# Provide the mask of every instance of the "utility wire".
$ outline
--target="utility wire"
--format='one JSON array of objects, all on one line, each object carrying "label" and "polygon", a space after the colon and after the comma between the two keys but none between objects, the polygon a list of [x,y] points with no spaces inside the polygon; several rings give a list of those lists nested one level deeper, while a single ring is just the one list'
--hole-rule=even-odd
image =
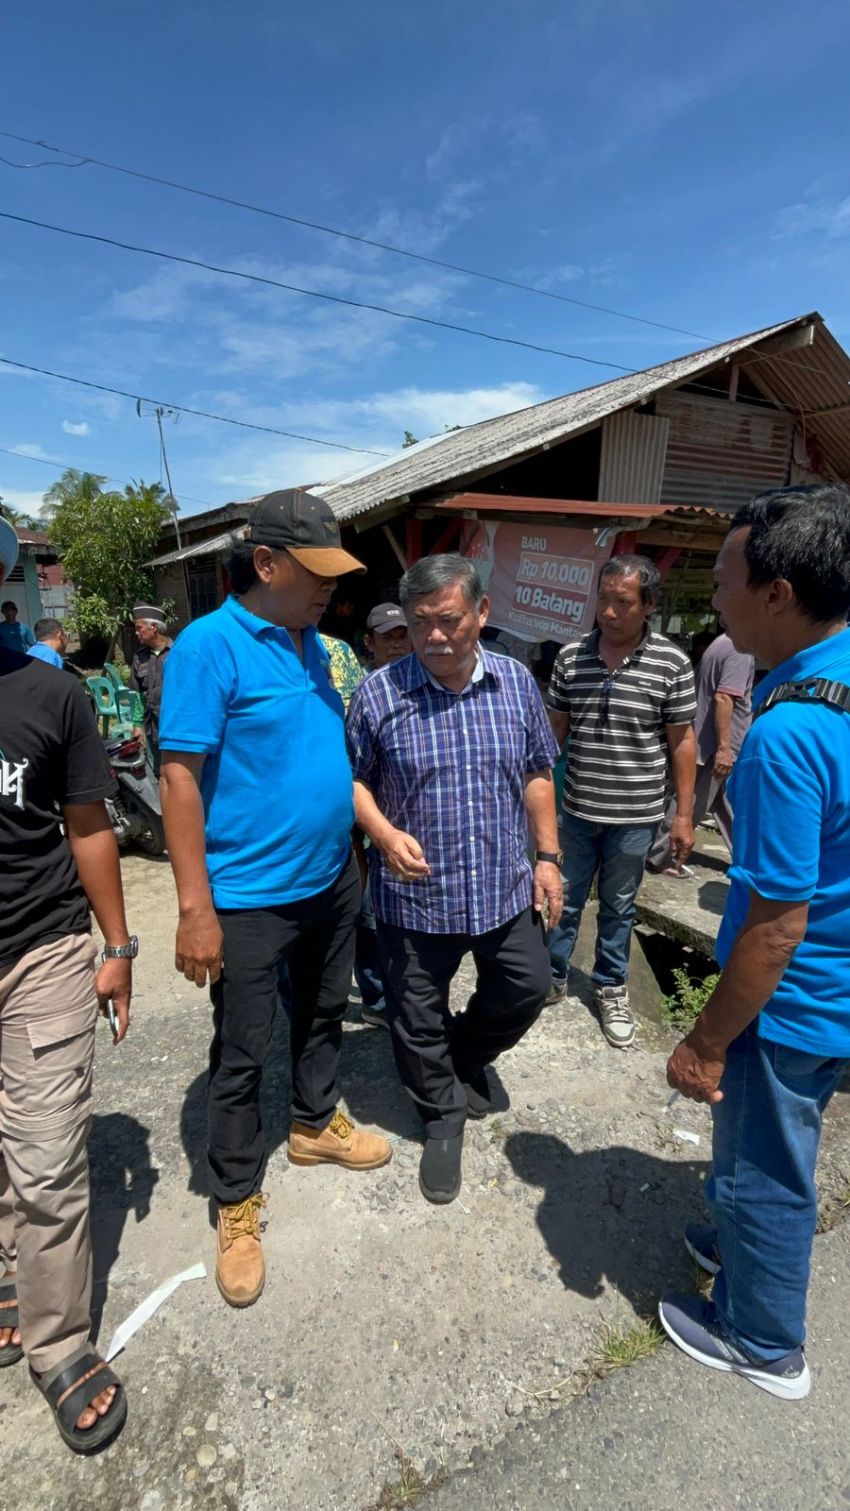
[{"label": "utility wire", "polygon": [[401,311],[380,305],[291,284],[265,276],[218,265],[205,261],[121,241],[110,237],[73,229],[6,212],[0,211],[0,218],[17,223],[151,257],[271,287],[352,308],[367,310],[434,328],[447,330],[494,342],[610,369],[623,373],[633,373],[637,370],[632,367],[554,348],[410,312]]},{"label": "utility wire", "polygon": [[72,168],[90,165],[298,226],[432,266],[596,312],[704,341],[715,339],[705,335],[626,312],[592,303],[506,277],[456,264],[389,243],[380,241],[270,208],[257,205],[149,173],[89,156],[75,154],[46,142],[6,131],[0,131],[2,137],[58,154],[78,157],[78,162],[17,164],[0,158],[10,166],[21,168],[36,168],[46,166],[62,166]]},{"label": "utility wire", "polygon": [[389,453],[373,449],[359,447],[232,418],[171,402],[152,398],[92,381],[46,369],[0,356],[0,363],[6,366],[130,399],[137,403],[141,402],[239,427],[301,441],[320,446],[350,452],[387,457]]},{"label": "utility wire", "polygon": [[[96,476],[104,476],[106,481],[122,487],[129,486],[124,480],[105,475],[94,469],[81,469],[78,465],[69,462],[55,461],[46,458],[36,457],[0,446],[0,454],[7,455],[21,461],[30,462],[50,467],[54,470],[59,469],[77,471],[89,470]],[[199,504],[211,509],[215,507],[209,501],[195,498],[182,492],[181,497],[187,501]]]}]

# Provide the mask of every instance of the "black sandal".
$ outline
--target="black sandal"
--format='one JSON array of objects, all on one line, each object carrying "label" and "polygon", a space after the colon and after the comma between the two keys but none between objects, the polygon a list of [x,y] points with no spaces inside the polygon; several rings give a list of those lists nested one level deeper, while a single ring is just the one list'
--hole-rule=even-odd
[{"label": "black sandal", "polygon": [[[69,1448],[80,1454],[91,1453],[104,1446],[119,1433],[127,1418],[127,1401],[121,1381],[90,1345],[86,1344],[69,1357],[41,1375],[30,1369],[33,1382],[52,1408],[59,1433]],[[108,1412],[89,1429],[77,1428],[77,1420],[84,1409],[91,1405],[93,1398],[111,1386],[118,1387]]]},{"label": "black sandal", "polygon": [[[0,1327],[15,1329],[19,1327],[19,1316],[15,1274],[0,1281]],[[24,1351],[21,1343],[10,1342],[0,1349],[0,1368],[14,1365],[23,1357]]]}]

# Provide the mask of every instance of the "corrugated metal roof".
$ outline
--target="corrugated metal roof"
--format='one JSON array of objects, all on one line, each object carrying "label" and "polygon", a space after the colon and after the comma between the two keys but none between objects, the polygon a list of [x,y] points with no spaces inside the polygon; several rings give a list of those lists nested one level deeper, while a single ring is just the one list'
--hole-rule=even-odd
[{"label": "corrugated metal roof", "polygon": [[246,525],[242,525],[226,532],[186,545],[182,549],[169,552],[150,561],[148,565],[152,567],[159,567],[206,555],[215,555],[227,549],[234,538],[241,538]]},{"label": "corrugated metal roof", "polygon": [[[325,497],[341,521],[350,520],[382,505],[405,501],[413,494],[454,485],[544,449],[598,423],[608,414],[649,400],[659,391],[691,381],[725,359],[751,352],[742,363],[766,390],[793,410],[831,407],[850,400],[850,359],[826,329],[819,314],[813,312],[632,374],[416,444],[382,463],[311,489]],[[809,425],[844,476],[850,476],[850,408],[813,419]],[[785,353],[778,350],[760,353],[753,349],[808,323],[814,323],[814,344]]]}]

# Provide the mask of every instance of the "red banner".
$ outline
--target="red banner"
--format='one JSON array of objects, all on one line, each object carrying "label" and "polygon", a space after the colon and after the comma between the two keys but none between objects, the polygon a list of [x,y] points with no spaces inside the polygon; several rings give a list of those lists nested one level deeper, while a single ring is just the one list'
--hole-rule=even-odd
[{"label": "red banner", "polygon": [[614,536],[610,530],[601,535],[607,544],[599,546],[591,530],[556,526],[468,520],[464,525],[460,547],[462,554],[475,561],[490,601],[490,623],[529,641],[554,640],[563,643],[582,636],[594,627],[597,572],[610,555]]}]

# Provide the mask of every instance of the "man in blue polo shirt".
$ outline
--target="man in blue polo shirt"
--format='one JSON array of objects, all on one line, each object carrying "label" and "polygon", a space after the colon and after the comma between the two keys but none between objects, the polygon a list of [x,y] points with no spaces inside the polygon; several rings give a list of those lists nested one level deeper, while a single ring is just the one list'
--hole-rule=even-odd
[{"label": "man in blue polo shirt", "polygon": [[695,1261],[716,1276],[712,1301],[677,1294],[663,1298],[659,1311],[665,1330],[689,1356],[713,1368],[736,1373],[781,1399],[801,1399],[810,1391],[810,1376],[803,1352],[807,1285],[817,1213],[814,1173],[823,1113],[850,1062],[850,629],[850,489],[828,484],[766,492],[737,512],[717,562],[714,603],[737,650],[762,658],[771,669],[753,695],[755,717],[732,774],[729,795],[734,815],[730,896],[717,943],[722,978],[693,1028],[668,1062],[668,1083],[689,1098],[711,1104],[714,1122],[713,1173],[706,1189],[713,1226],[689,1225],[684,1242]]},{"label": "man in blue polo shirt", "polygon": [[250,1306],[262,1293],[265,1272],[260,1239],[261,1181],[265,1158],[259,1103],[260,1081],[278,999],[278,971],[287,967],[291,994],[292,1112],[288,1159],[301,1166],[332,1162],[354,1169],[374,1169],[392,1158],[385,1139],[357,1129],[337,1108],[339,1054],[354,955],[354,931],[360,900],[359,871],[352,854],[353,790],[344,737],[342,700],[332,685],[327,655],[315,630],[340,575],[364,568],[342,548],[337,520],[323,500],[293,489],[261,499],[228,562],[232,595],[220,609],[190,624],[176,640],[166,667],[160,729],[162,803],[168,846],[178,890],[177,969],[201,988],[210,980],[214,1017],[208,1105],[211,1188],[218,1205],[217,1284],[229,1305]]}]

